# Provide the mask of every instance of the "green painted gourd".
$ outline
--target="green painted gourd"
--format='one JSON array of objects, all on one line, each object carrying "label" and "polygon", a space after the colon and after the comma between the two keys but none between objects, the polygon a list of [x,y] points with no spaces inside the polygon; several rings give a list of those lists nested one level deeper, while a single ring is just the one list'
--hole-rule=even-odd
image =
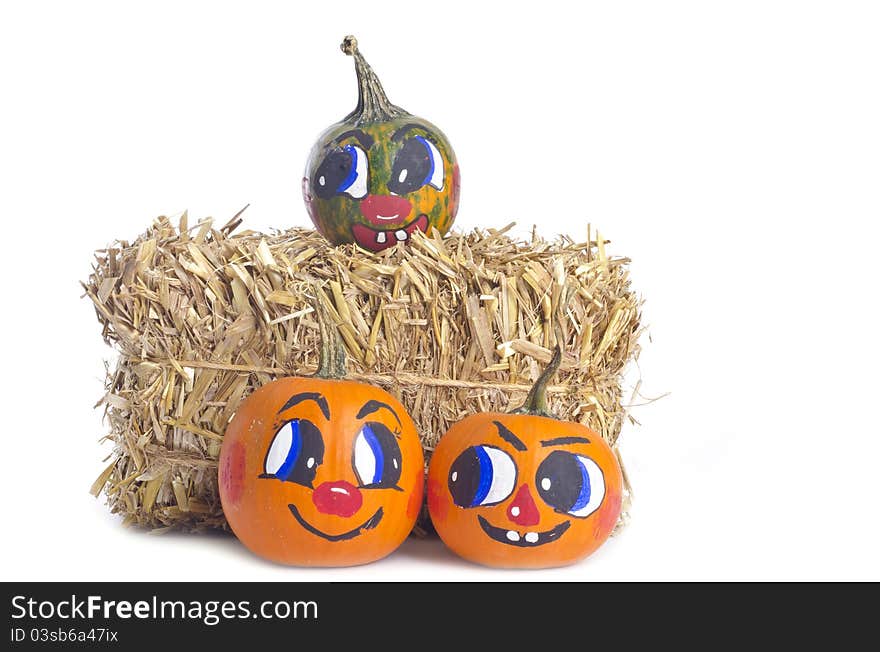
[{"label": "green painted gourd", "polygon": [[354,36],[346,36],[341,45],[342,52],[354,58],[359,94],[357,106],[349,115],[323,132],[310,152],[302,184],[307,210],[317,230],[335,245],[354,242],[359,246],[370,251],[379,251],[408,240],[415,230],[445,234],[454,220],[459,204],[460,173],[454,152],[445,135],[434,125],[390,103],[377,77],[360,52]]}]

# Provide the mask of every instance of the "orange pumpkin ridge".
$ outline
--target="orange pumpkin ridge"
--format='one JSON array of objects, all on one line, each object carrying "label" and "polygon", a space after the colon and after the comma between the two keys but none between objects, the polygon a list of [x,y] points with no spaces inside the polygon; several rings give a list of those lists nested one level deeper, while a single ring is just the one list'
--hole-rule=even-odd
[{"label": "orange pumpkin ridge", "polygon": [[411,510],[412,501],[421,502],[424,482],[424,457],[414,422],[399,401],[380,388],[339,378],[344,372],[344,351],[337,331],[330,333],[325,310],[318,310],[322,333],[321,365],[315,377],[282,377],[255,390],[239,407],[225,433],[218,470],[221,501],[229,526],[246,547],[260,556],[280,563],[305,566],[345,566],[367,563],[388,555],[404,541],[415,523],[418,510]]},{"label": "orange pumpkin ridge", "polygon": [[595,551],[608,538],[620,513],[623,477],[616,455],[600,435],[580,423],[557,420],[547,409],[545,389],[561,362],[561,349],[558,345],[552,361],[533,387],[523,407],[511,413],[478,413],[454,424],[440,440],[433,453],[428,472],[429,511],[436,530],[446,545],[465,559],[495,567],[526,568],[556,567],[576,562]]}]

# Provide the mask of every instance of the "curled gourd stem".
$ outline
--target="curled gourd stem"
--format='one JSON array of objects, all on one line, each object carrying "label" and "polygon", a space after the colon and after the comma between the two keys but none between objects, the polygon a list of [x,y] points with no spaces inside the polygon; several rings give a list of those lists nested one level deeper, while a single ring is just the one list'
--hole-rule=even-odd
[{"label": "curled gourd stem", "polygon": [[562,346],[563,339],[560,330],[557,326],[556,333],[556,345],[550,361],[530,390],[523,405],[511,412],[513,414],[526,414],[559,419],[549,409],[546,392],[546,388],[557,372],[561,364],[563,351]]},{"label": "curled gourd stem", "polygon": [[324,379],[340,379],[346,377],[346,351],[337,326],[333,323],[328,309],[325,304],[326,298],[314,282],[312,288],[315,295],[315,302],[314,306],[318,323],[321,340],[321,347],[318,368],[313,377]]},{"label": "curled gourd stem", "polygon": [[358,103],[356,107],[343,121],[354,125],[391,120],[408,114],[404,109],[390,103],[378,78],[360,52],[358,48],[357,39],[350,35],[344,38],[340,48],[345,54],[354,58],[358,84]]}]

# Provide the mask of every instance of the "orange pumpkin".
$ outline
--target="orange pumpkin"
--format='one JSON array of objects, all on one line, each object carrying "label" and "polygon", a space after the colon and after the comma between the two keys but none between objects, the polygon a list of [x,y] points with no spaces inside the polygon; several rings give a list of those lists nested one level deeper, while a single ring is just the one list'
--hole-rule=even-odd
[{"label": "orange pumpkin", "polygon": [[545,387],[561,361],[561,350],[558,346],[550,364],[535,384],[524,406],[513,413],[478,413],[453,425],[438,443],[431,458],[428,476],[428,506],[433,524],[446,545],[463,558],[489,566],[516,568],[539,568],[560,566],[578,561],[593,552],[609,537],[621,510],[622,472],[614,453],[602,437],[582,424],[557,420],[547,409]]},{"label": "orange pumpkin", "polygon": [[404,541],[415,523],[422,502],[424,479],[424,455],[414,423],[399,401],[380,388],[344,379],[344,351],[337,335],[327,338],[325,326],[321,367],[314,377],[287,377],[265,384],[242,402],[226,431],[219,461],[219,487],[224,513],[235,535],[255,554],[279,563],[304,566],[346,566],[367,563],[385,557]]}]

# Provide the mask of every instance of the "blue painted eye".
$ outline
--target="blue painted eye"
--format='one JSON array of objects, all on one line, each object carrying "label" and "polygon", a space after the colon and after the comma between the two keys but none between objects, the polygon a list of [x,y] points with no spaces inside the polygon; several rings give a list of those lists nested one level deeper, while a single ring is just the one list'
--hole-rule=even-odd
[{"label": "blue painted eye", "polygon": [[509,497],[515,487],[517,471],[514,461],[507,453],[495,447],[480,445],[467,448],[457,457],[450,470],[448,486],[455,504],[461,507],[473,507],[497,504]]},{"label": "blue painted eye", "polygon": [[355,440],[353,458],[353,466],[361,488],[385,488],[396,487],[401,475],[401,452],[395,436],[386,426],[380,423],[372,422],[363,425]]},{"label": "blue painted eye", "polygon": [[313,182],[315,194],[322,199],[329,199],[338,194],[345,193],[356,199],[362,199],[367,195],[368,167],[368,158],[365,152],[359,147],[355,145],[347,145],[342,148],[330,152],[318,167]]},{"label": "blue painted eye", "polygon": [[541,463],[536,474],[536,484],[537,490],[542,499],[557,512],[563,513],[582,518],[588,516],[600,506],[604,498],[605,492],[604,475],[598,465],[588,457],[563,451],[554,451]]},{"label": "blue painted eye", "polygon": [[318,467],[323,461],[324,447],[320,431],[309,421],[294,419],[283,424],[273,438],[265,457],[263,477],[289,481],[311,487]]},{"label": "blue painted eye", "polygon": [[416,136],[406,141],[397,155],[393,163],[391,177],[388,184],[389,191],[401,195],[412,192],[426,185],[430,185],[439,190],[443,190],[444,180],[444,163],[441,155],[435,144],[422,136]]}]

